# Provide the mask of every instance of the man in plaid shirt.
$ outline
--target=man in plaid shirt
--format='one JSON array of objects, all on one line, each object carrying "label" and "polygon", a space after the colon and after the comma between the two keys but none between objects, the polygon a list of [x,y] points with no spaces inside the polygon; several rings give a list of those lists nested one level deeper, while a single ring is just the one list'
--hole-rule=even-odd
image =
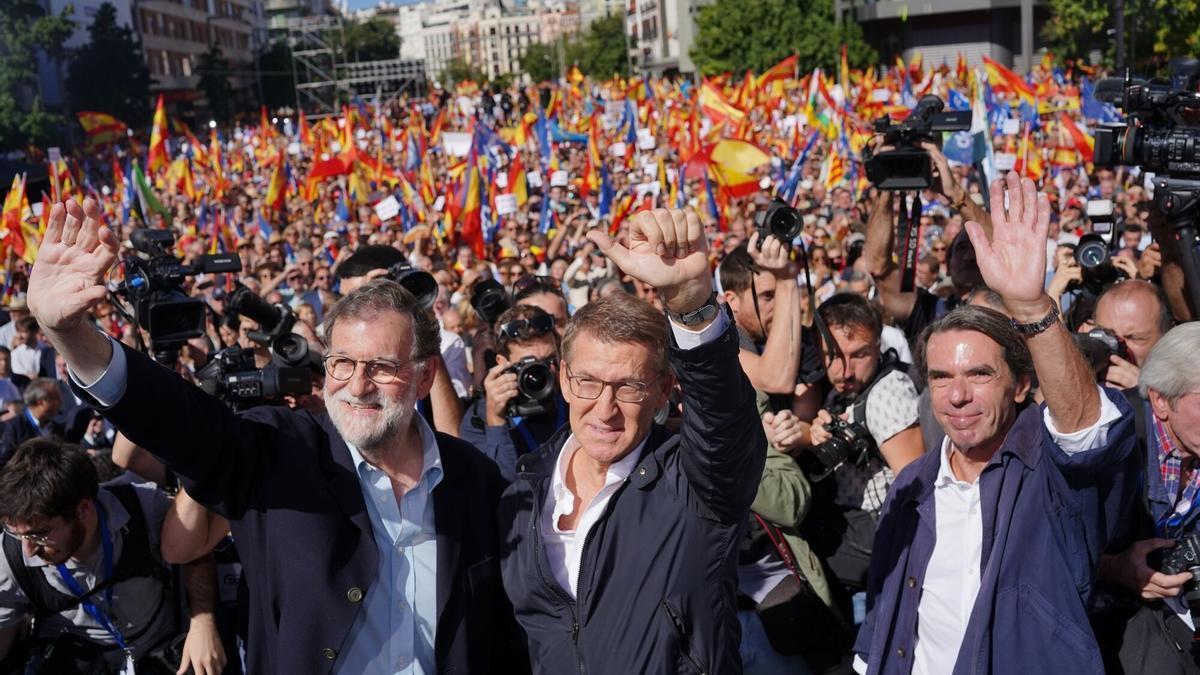
[{"label": "man in plaid shirt", "polygon": [[1172,548],[1180,537],[1200,530],[1200,368],[1194,366],[1195,355],[1200,348],[1200,322],[1189,322],[1173,328],[1152,348],[1139,376],[1139,391],[1145,402],[1146,430],[1146,470],[1144,475],[1141,513],[1134,514],[1132,529],[1134,541],[1121,553],[1104,557],[1100,578],[1118,583],[1141,596],[1141,607],[1126,621],[1121,638],[1108,643],[1120,652],[1112,655],[1127,673],[1200,673],[1200,653],[1191,648],[1198,627],[1185,597],[1198,587],[1189,572],[1170,575],[1157,570],[1159,550]]}]

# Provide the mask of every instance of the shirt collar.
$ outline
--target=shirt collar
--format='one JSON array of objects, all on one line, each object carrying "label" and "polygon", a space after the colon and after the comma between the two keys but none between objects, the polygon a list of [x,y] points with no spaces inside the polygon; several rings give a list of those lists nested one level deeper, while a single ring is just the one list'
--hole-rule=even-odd
[{"label": "shirt collar", "polygon": [[1165,426],[1157,416],[1152,416],[1154,424],[1155,434],[1158,440],[1158,445],[1157,450],[1160,464],[1168,459],[1183,460],[1183,455],[1179,448],[1175,444]]},{"label": "shirt collar", "polygon": [[950,459],[951,453],[954,452],[948,437],[944,437],[939,454],[939,467],[934,485],[935,488],[942,488],[957,484],[962,485],[970,485],[970,483],[958,479],[954,473]]},{"label": "shirt collar", "polygon": [[[420,413],[414,411],[412,424],[416,426],[421,439],[423,458],[423,464],[420,478],[418,484],[426,482],[427,478],[431,483],[430,488],[436,486],[441,480],[443,469],[435,435],[433,431]],[[346,443],[358,475],[361,477],[380,470],[365,459],[355,445],[347,441]]]},{"label": "shirt collar", "polygon": [[[564,443],[558,457],[552,476],[551,489],[557,503],[553,522],[557,522],[558,516],[573,513],[576,497],[566,486],[566,474],[571,458],[580,447],[579,442],[572,433]],[[609,466],[605,479],[605,488],[623,481],[631,474],[636,465],[649,438],[648,434],[634,449],[617,462]]]}]

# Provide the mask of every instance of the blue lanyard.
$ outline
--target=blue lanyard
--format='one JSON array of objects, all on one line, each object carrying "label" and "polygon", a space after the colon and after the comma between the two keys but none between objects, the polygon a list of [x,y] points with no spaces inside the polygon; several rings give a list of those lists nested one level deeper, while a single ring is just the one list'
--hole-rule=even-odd
[{"label": "blue lanyard", "polygon": [[[81,604],[87,613],[113,637],[116,643],[122,650],[129,652],[129,648],[118,628],[114,625],[105,612],[98,607],[89,599],[82,597],[86,594],[64,564],[59,564],[57,569],[64,583],[71,592],[82,599]],[[107,522],[107,514],[97,498],[95,505],[97,510],[102,544],[105,580],[111,579],[113,575],[113,545]],[[111,609],[113,602],[113,588],[110,584],[105,590],[107,606]]]},{"label": "blue lanyard", "polygon": [[[526,452],[534,452],[540,446],[525,423],[526,419],[522,417],[513,417],[514,427],[521,435],[527,445]],[[555,426],[555,430],[560,429],[566,422],[566,408],[565,403],[561,397],[558,397],[557,404],[557,417]]]}]

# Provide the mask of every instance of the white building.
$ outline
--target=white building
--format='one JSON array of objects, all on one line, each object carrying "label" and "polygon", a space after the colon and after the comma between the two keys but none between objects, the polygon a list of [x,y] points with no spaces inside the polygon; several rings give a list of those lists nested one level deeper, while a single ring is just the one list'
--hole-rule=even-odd
[{"label": "white building", "polygon": [[696,13],[701,6],[709,4],[709,0],[629,0],[629,7],[626,16],[626,33],[629,39],[631,61],[635,69],[647,75],[660,75],[674,73],[690,74],[696,71],[689,54],[697,33]]}]

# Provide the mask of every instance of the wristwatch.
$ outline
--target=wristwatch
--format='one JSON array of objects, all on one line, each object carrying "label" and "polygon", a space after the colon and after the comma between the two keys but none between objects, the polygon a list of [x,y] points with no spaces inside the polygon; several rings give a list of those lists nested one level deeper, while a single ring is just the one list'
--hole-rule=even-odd
[{"label": "wristwatch", "polygon": [[669,309],[666,310],[667,315],[670,320],[685,327],[695,326],[709,321],[715,318],[719,310],[715,292],[708,299],[705,304],[698,308],[689,312],[682,314],[675,313]]},{"label": "wristwatch", "polygon": [[1058,321],[1060,317],[1060,313],[1057,303],[1051,302],[1051,307],[1049,313],[1041,319],[1036,322],[1030,323],[1019,323],[1014,320],[1010,320],[1013,327],[1017,332],[1026,337],[1036,335],[1043,332]]}]

